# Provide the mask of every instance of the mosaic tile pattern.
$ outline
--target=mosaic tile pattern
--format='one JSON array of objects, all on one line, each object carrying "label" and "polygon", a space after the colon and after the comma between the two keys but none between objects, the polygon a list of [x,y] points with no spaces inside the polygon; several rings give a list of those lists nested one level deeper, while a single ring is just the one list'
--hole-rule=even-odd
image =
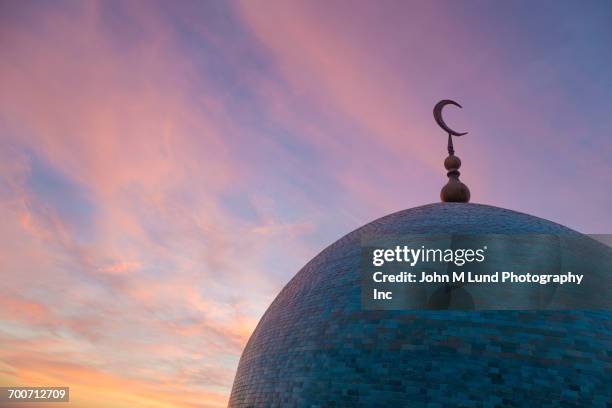
[{"label": "mosaic tile pattern", "polygon": [[251,337],[240,360],[229,403],[229,407],[367,407],[426,406],[436,407],[529,406],[573,406],[612,407],[612,313],[603,311],[483,311],[479,312],[439,311],[362,311],[360,300],[359,252],[361,239],[388,234],[463,233],[505,233],[576,234],[565,227],[536,217],[504,209],[477,204],[439,203],[406,210],[386,216],[352,232],[328,247],[302,268],[280,293],[265,313]]}]

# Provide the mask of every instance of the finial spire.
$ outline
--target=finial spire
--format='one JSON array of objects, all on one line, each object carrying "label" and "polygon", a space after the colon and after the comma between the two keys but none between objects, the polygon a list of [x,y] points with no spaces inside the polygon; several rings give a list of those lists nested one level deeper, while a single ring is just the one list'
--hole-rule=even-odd
[{"label": "finial spire", "polygon": [[454,105],[461,108],[461,105],[454,101],[450,100],[442,100],[435,105],[433,112],[435,120],[440,127],[448,133],[448,152],[449,156],[445,159],[444,164],[449,180],[445,186],[441,189],[440,197],[443,202],[462,202],[467,203],[470,199],[470,192],[468,187],[459,180],[461,161],[459,157],[454,155],[454,149],[452,140],[452,136],[464,136],[467,132],[460,133],[453,130],[446,125],[442,117],[442,111],[443,107],[449,104]]}]

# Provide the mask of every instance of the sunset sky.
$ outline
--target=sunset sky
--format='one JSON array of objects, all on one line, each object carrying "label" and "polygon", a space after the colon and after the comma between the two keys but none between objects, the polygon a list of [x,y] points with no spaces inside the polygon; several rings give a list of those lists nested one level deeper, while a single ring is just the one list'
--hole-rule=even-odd
[{"label": "sunset sky", "polygon": [[455,150],[463,162],[461,179],[471,188],[473,202],[504,207],[546,218],[586,233],[612,233],[612,69],[612,7],[610,2],[394,1],[164,1],[44,2],[0,1],[0,385],[51,385],[71,387],[71,407],[225,407],[242,348],[263,312],[284,284],[315,254],[351,230],[390,212],[438,201],[445,176],[446,137],[432,119],[432,107],[439,99],[457,99],[465,109],[450,107],[444,112],[448,124],[471,133],[455,140]]}]

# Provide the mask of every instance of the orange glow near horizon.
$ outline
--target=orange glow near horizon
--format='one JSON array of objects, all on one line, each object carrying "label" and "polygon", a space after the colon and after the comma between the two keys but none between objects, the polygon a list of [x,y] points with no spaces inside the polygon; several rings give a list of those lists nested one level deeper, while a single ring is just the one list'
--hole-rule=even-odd
[{"label": "orange glow near horizon", "polygon": [[608,99],[610,50],[600,44],[610,25],[593,10],[556,11],[554,28],[539,5],[473,5],[469,2],[329,2],[311,1],[180,2],[5,2],[0,5],[0,170],[0,273],[0,384],[71,387],[72,407],[225,407],[240,354],[257,322],[283,285],[314,255],[349,231],[390,212],[437,201],[446,178],[443,166],[447,139],[435,125],[430,111],[439,98],[460,100],[465,109],[448,111],[448,123],[471,132],[454,145],[463,162],[462,179],[472,190],[473,201],[506,207],[551,219],[589,234],[612,230],[610,184],[610,103]]}]

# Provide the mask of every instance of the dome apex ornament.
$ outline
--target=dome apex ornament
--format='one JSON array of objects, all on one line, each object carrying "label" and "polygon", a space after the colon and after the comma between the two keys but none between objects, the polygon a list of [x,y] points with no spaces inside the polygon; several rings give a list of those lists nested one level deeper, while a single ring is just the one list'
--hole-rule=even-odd
[{"label": "dome apex ornament", "polygon": [[448,152],[449,156],[445,159],[444,164],[449,180],[446,185],[442,188],[440,195],[442,202],[460,202],[467,203],[470,199],[470,192],[468,187],[459,180],[461,161],[459,157],[454,155],[454,149],[452,140],[452,136],[461,137],[469,132],[458,132],[447,126],[442,117],[442,109],[447,105],[453,105],[462,108],[460,104],[452,100],[445,99],[438,102],[433,109],[434,118],[436,122],[448,135]]}]

